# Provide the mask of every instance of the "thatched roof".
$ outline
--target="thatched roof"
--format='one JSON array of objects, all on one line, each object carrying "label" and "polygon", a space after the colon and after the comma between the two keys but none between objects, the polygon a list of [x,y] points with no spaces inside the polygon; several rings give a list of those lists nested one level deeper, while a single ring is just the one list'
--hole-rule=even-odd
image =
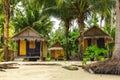
[{"label": "thatched roof", "polygon": [[55,42],[48,50],[63,50],[63,49],[60,43],[59,42]]},{"label": "thatched roof", "polygon": [[25,39],[29,41],[35,40],[40,41],[45,41],[45,38],[42,37],[42,35],[32,28],[31,27],[27,27],[23,29],[17,34],[12,37],[11,40],[16,41],[21,40],[25,40]]},{"label": "thatched roof", "polygon": [[111,38],[108,34],[103,31],[103,30],[96,26],[94,26],[88,29],[88,30],[84,32],[84,38],[105,38],[106,37]]},{"label": "thatched roof", "polygon": [[[90,28],[84,32],[84,39],[91,38],[107,38],[111,40],[112,40],[112,37],[108,35],[108,34],[98,27],[96,26],[94,26]],[[79,36],[75,41],[75,43],[79,41],[77,40],[81,37]]]}]

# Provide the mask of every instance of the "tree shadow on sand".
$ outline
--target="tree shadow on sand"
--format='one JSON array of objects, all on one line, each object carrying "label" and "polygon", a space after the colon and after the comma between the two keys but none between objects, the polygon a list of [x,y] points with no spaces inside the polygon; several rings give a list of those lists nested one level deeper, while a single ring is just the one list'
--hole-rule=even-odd
[{"label": "tree shadow on sand", "polygon": [[0,64],[0,71],[5,72],[7,72],[4,70],[9,69],[18,69],[20,67],[16,67],[14,66],[19,64],[14,63],[10,63],[8,64]]}]

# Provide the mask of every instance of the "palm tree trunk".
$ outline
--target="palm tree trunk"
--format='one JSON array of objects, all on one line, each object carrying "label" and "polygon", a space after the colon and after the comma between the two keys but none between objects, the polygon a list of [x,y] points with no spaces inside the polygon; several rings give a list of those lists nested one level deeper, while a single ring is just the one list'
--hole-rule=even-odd
[{"label": "palm tree trunk", "polygon": [[5,22],[4,25],[4,58],[7,62],[8,58],[8,35],[9,31],[8,33],[9,26],[10,12],[10,0],[2,0],[3,7],[4,13]]},{"label": "palm tree trunk", "polygon": [[[89,69],[89,72],[100,74],[115,74],[120,75],[120,22],[119,24],[120,20],[120,0],[116,0],[116,29],[115,44],[115,49],[111,59],[109,60],[107,60],[100,62],[89,65],[90,66],[85,67],[86,70],[87,68],[87,72]],[[91,70],[93,71],[90,71]]]},{"label": "palm tree trunk", "polygon": [[66,43],[66,59],[69,60],[69,52],[68,54],[69,47],[68,40],[69,28],[69,21],[65,21],[66,33],[65,31]]},{"label": "palm tree trunk", "polygon": [[78,24],[80,32],[79,43],[78,48],[78,52],[80,55],[80,60],[83,60],[83,56],[84,48],[84,19],[83,14],[79,14],[78,17]]},{"label": "palm tree trunk", "polygon": [[116,60],[120,61],[120,0],[116,0],[116,30],[115,43],[115,48],[112,58],[112,60]]}]

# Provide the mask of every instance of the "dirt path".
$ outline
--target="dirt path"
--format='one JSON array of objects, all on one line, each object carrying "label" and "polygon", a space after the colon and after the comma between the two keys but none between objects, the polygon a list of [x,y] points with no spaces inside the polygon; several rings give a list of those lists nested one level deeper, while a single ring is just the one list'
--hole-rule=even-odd
[{"label": "dirt path", "polygon": [[101,75],[91,74],[84,71],[83,69],[79,68],[79,70],[77,71],[70,71],[65,69],[60,66],[52,65],[53,66],[48,65],[50,66],[42,65],[31,65],[33,66],[27,65],[18,65],[19,67],[19,69],[9,69],[5,71],[7,72],[0,72],[0,80],[120,80],[120,76],[112,75]]}]

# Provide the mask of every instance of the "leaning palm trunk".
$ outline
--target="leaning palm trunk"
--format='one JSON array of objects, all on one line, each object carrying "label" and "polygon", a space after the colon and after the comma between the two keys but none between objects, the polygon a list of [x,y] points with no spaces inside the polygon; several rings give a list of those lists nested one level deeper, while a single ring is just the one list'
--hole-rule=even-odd
[{"label": "leaning palm trunk", "polygon": [[84,48],[84,19],[83,14],[79,14],[78,17],[78,24],[80,32],[79,43],[78,47],[78,51],[80,59],[81,60],[83,60],[83,56]]},{"label": "leaning palm trunk", "polygon": [[8,58],[8,35],[9,31],[8,33],[9,26],[9,22],[10,14],[10,2],[9,4],[10,0],[2,0],[3,7],[4,13],[5,22],[4,25],[4,58],[7,62]]},{"label": "leaning palm trunk", "polygon": [[108,60],[96,63],[85,66],[83,66],[84,69],[90,72],[100,74],[120,74],[120,0],[116,0],[116,16],[117,14],[116,19],[116,31],[115,44],[115,48],[112,58]]},{"label": "leaning palm trunk", "polygon": [[116,30],[115,43],[115,48],[113,56],[112,55],[112,60],[116,60],[120,61],[120,0],[116,0]]}]

